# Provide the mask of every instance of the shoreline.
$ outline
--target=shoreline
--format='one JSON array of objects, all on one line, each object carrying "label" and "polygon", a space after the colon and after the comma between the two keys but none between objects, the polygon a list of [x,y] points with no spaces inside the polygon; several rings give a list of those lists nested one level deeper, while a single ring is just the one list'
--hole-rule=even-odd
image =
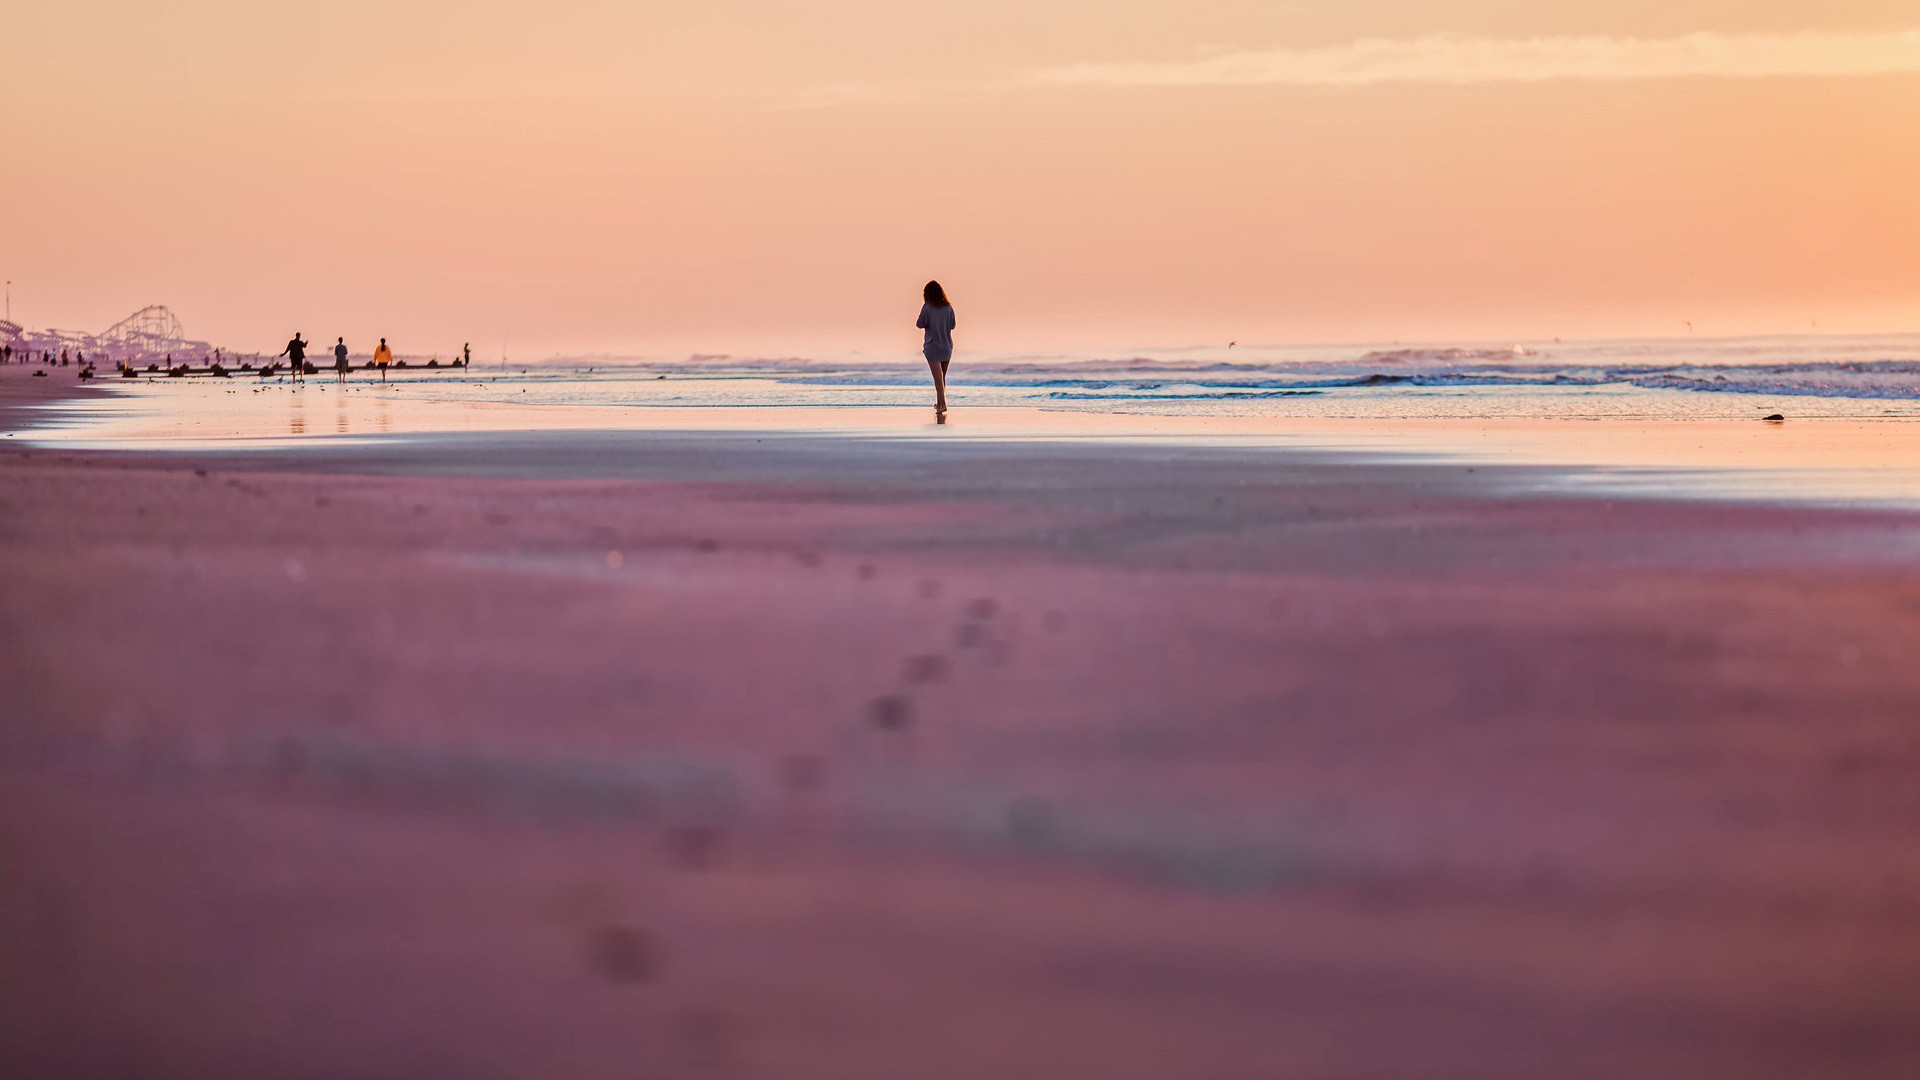
[{"label": "shoreline", "polygon": [[[0,1064],[24,1075],[91,1072],[203,1079],[293,1072],[520,1076],[1067,1077],[1398,1076],[1892,1077],[1920,1063],[1905,1004],[1920,976],[1920,836],[1910,718],[1920,714],[1920,517],[1897,511],[1505,493],[1518,472],[1299,453],[798,438],[559,431],[221,455],[4,448],[0,456],[0,683],[10,707],[0,749],[0,1016]],[[0,427],[20,381],[0,377]]]},{"label": "shoreline", "polygon": [[[651,442],[673,444],[768,440],[789,448],[812,442],[887,455],[937,448],[946,457],[1013,451],[1042,457],[1089,452],[1104,455],[1213,454],[1230,463],[1291,461],[1428,468],[1510,479],[1501,493],[1518,496],[1647,499],[1892,510],[1920,509],[1920,426],[1899,419],[1809,417],[1780,424],[1751,419],[1487,418],[1204,417],[1001,406],[961,407],[950,424],[934,425],[925,409],[882,404],[730,407],[656,404],[512,404],[500,400],[417,398],[399,384],[336,388],[319,380],[308,390],[274,386],[198,394],[170,384],[148,390],[97,388],[87,398],[47,395],[37,403],[52,408],[13,410],[8,439],[48,449],[137,451],[222,457],[264,453],[346,469],[355,454],[384,472],[404,461],[429,474],[443,468],[434,457],[491,462],[501,454],[469,455],[470,448],[628,442],[635,455]],[[601,465],[581,475],[619,475]],[[508,466],[515,475],[532,475],[516,461]]]}]

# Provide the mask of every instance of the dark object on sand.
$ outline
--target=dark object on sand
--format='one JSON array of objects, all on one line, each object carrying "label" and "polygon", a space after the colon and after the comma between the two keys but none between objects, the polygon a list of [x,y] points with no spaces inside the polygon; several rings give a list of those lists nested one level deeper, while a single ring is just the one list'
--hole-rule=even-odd
[{"label": "dark object on sand", "polygon": [[131,366],[121,368],[121,378],[136,378],[139,372]]},{"label": "dark object on sand", "polygon": [[1775,413],[1764,417],[1763,420],[1767,422],[1783,422],[1785,418],[1783,414]]},{"label": "dark object on sand", "polygon": [[622,926],[605,926],[591,933],[588,948],[590,961],[596,972],[610,981],[630,983],[644,982],[652,976],[656,967],[655,952],[647,934],[640,929]]},{"label": "dark object on sand", "polygon": [[32,377],[46,377],[46,372],[42,370],[32,372]]},{"label": "dark object on sand", "polygon": [[157,372],[160,370],[158,363],[149,363],[146,369],[149,372]]},{"label": "dark object on sand", "polygon": [[426,365],[429,368],[437,368],[439,365],[437,359],[430,359]]}]

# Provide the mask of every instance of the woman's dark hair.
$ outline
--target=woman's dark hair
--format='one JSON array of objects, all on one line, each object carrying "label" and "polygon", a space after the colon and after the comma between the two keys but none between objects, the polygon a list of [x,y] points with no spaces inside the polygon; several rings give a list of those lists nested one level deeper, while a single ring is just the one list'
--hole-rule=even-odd
[{"label": "woman's dark hair", "polygon": [[923,290],[923,298],[926,303],[942,308],[951,306],[939,281],[935,280],[927,283]]}]

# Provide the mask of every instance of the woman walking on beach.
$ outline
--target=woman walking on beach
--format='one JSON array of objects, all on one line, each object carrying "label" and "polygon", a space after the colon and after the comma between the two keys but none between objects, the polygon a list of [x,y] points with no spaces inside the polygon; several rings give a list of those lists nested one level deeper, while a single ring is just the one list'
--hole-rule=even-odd
[{"label": "woman walking on beach", "polygon": [[385,338],[382,337],[373,355],[373,361],[380,371],[382,382],[386,382],[387,370],[392,361],[392,355]]},{"label": "woman walking on beach", "polygon": [[930,368],[936,391],[936,416],[944,417],[947,410],[945,394],[946,371],[953,352],[952,332],[956,325],[954,311],[940,283],[936,280],[927,282],[923,290],[923,305],[916,326],[925,330],[923,354]]},{"label": "woman walking on beach", "polygon": [[349,350],[344,344],[344,337],[339,337],[335,349],[335,369],[340,383],[344,383],[349,369]]}]

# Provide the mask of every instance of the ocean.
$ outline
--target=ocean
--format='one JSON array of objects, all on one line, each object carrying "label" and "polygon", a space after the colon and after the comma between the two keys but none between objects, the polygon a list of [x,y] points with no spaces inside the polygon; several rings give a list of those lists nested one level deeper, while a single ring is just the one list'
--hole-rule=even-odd
[{"label": "ocean", "polygon": [[[1920,415],[1920,334],[1884,336],[1536,342],[1505,344],[1202,347],[1043,354],[958,354],[948,374],[953,404],[1155,416],[1314,417],[1343,419],[1656,418],[1745,418],[1775,411],[1826,417],[1900,417]],[[525,404],[694,407],[906,406],[930,402],[931,388],[923,362],[910,352],[897,357],[866,354],[773,358],[704,355],[689,357],[570,357],[531,362],[478,362],[471,375],[423,379],[421,389],[447,399]]]}]

